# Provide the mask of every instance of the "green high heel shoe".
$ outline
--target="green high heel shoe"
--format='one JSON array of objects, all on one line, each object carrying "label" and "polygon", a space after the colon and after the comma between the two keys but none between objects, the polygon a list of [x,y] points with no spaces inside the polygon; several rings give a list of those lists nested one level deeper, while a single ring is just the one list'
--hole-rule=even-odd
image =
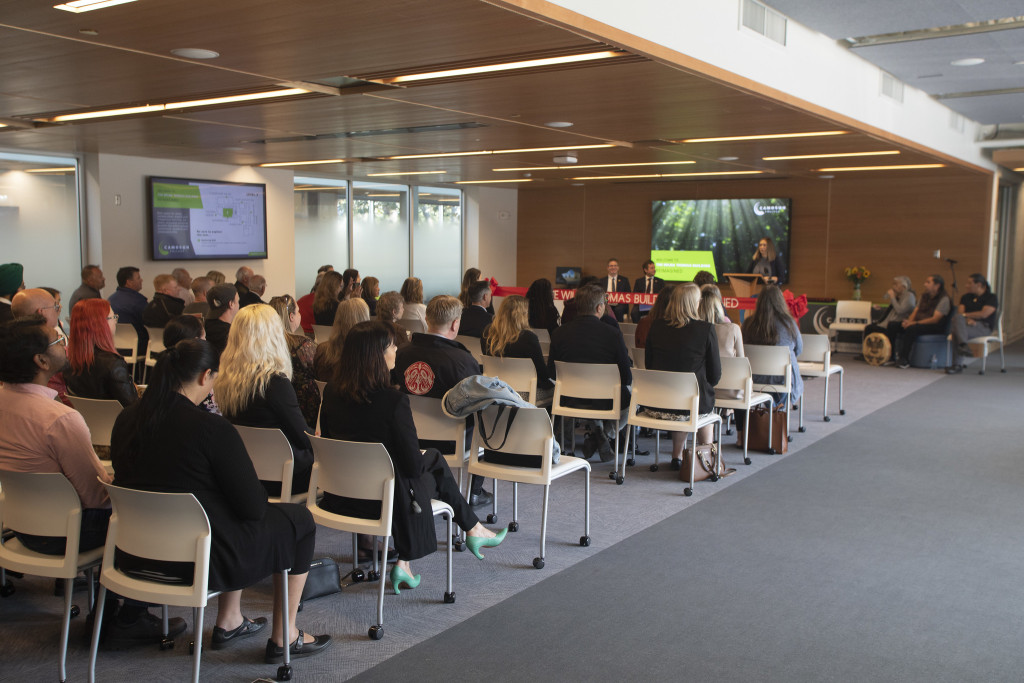
[{"label": "green high heel shoe", "polygon": [[483,560],[484,556],[478,551],[482,547],[494,547],[499,545],[505,539],[508,529],[504,528],[492,538],[466,536],[466,546],[478,559]]},{"label": "green high heel shoe", "polygon": [[396,595],[400,594],[400,585],[404,584],[410,589],[414,589],[419,586],[421,579],[421,575],[410,576],[406,571],[402,569],[396,563],[393,567],[390,573],[390,578],[393,589]]}]

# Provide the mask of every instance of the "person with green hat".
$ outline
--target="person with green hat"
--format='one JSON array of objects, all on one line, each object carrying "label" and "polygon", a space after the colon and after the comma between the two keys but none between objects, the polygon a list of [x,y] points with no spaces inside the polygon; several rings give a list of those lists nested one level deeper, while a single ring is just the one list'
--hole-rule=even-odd
[{"label": "person with green hat", "polygon": [[23,278],[24,270],[22,264],[14,263],[0,264],[0,323],[14,319],[11,310],[11,301],[16,293],[25,289]]}]

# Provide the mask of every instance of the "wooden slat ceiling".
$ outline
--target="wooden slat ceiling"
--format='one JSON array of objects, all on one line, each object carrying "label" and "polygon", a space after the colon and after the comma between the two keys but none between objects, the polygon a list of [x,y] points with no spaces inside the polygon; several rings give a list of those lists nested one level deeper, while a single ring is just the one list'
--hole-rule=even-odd
[{"label": "wooden slat ceiling", "polygon": [[[551,152],[417,160],[378,160],[393,155],[609,143],[615,147],[578,151],[579,164],[695,161],[685,166],[531,170],[534,185],[566,184],[574,177],[676,172],[764,171],[766,177],[819,175],[816,169],[828,166],[911,164],[944,162],[925,153],[853,130],[839,137],[681,145],[672,141],[686,138],[833,130],[841,127],[808,112],[665,65],[633,57],[589,64],[414,85],[345,91],[304,98],[22,129],[0,127],[0,148],[72,153],[95,152],[238,164],[344,158],[349,164],[296,167],[298,172],[340,173],[357,178],[380,172],[444,170],[443,181],[503,179],[524,175],[493,168],[553,166]],[[26,125],[45,114],[178,100],[246,90],[268,90],[292,81],[334,85],[338,78],[421,71],[434,64],[503,62],[521,55],[618,49],[476,0],[397,1],[358,4],[349,0],[300,0],[284,3],[267,0],[179,0],[170,5],[145,0],[79,15],[54,10],[49,2],[0,1],[0,122]],[[899,156],[763,162],[763,156],[872,151],[900,150]],[[198,62],[171,56],[171,48],[198,47],[219,51],[219,59]],[[572,121],[572,128],[554,130],[544,125],[553,121]],[[957,169],[890,173],[947,173]]]}]

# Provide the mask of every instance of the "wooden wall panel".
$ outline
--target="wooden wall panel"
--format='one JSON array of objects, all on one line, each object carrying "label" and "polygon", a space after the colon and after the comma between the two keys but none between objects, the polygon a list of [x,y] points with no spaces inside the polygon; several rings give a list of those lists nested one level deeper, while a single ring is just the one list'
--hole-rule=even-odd
[{"label": "wooden wall panel", "polygon": [[668,183],[637,183],[563,189],[522,188],[519,193],[518,280],[523,287],[537,277],[553,278],[555,266],[582,264],[586,274],[604,275],[607,258],[618,257],[623,273],[632,279],[639,276],[640,264],[649,257],[651,228],[651,201],[660,199],[778,197],[792,198],[792,216],[789,290],[817,298],[849,298],[853,289],[842,273],[845,266],[864,265],[873,270],[873,277],[864,285],[863,296],[880,302],[894,274],[910,275],[917,289],[925,276],[934,272],[948,274],[948,264],[932,259],[934,249],[941,249],[943,258],[957,258],[960,278],[986,267],[988,230],[990,215],[990,180],[967,172],[946,178],[900,179],[839,178],[834,180],[802,179]]}]

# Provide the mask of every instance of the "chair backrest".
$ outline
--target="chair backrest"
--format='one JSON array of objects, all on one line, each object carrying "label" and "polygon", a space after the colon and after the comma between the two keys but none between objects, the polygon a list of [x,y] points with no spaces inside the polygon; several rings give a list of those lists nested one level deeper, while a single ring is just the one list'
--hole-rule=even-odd
[{"label": "chair backrest", "polygon": [[634,368],[645,369],[646,350],[643,348],[638,348],[634,346],[634,347],[628,349],[634,364]]},{"label": "chair backrest", "polygon": [[411,333],[424,333],[427,331],[424,322],[417,318],[403,318],[397,321],[398,326],[399,326]]},{"label": "chair backrest", "polygon": [[328,342],[332,335],[333,329],[333,325],[321,325],[313,324],[312,326],[315,344],[322,344]]},{"label": "chair backrest", "polygon": [[147,357],[151,357],[166,350],[163,341],[164,328],[145,326],[149,337]]},{"label": "chair backrest", "polygon": [[454,340],[464,345],[478,362],[481,362],[484,355],[482,351],[480,338],[466,335],[458,335]]},{"label": "chair backrest", "polygon": [[837,302],[835,318],[831,327],[838,329],[862,329],[868,325],[871,321],[871,311],[872,305],[870,301],[841,300]]},{"label": "chair backrest", "polygon": [[528,328],[535,333],[541,343],[546,342],[550,343],[550,334],[548,329],[544,328]]},{"label": "chair backrest", "polygon": [[637,370],[633,372],[632,393],[630,407],[631,416],[641,406],[666,410],[688,410],[692,416],[699,414],[699,387],[694,373],[656,370]]},{"label": "chair backrest", "polygon": [[379,443],[351,442],[310,436],[315,460],[311,476],[307,506],[316,518],[323,512],[317,505],[316,501],[318,492],[327,492],[340,496],[365,500],[380,500],[382,506],[380,520],[352,520],[365,533],[376,535],[390,535],[395,481],[394,469],[391,459],[384,446]]},{"label": "chair backrest", "polygon": [[482,360],[484,375],[499,378],[505,382],[514,390],[525,397],[531,402],[536,402],[537,380],[536,369],[531,359],[525,358],[498,357],[485,355]]},{"label": "chair backrest", "polygon": [[540,341],[539,343],[542,353],[546,359],[549,354],[550,346],[550,341]]},{"label": "chair backrest", "polygon": [[465,458],[465,442],[466,420],[448,417],[442,410],[442,399],[413,395],[408,395],[418,438],[422,440],[443,441],[455,441],[456,453],[461,453]]},{"label": "chair backrest", "polygon": [[791,391],[792,378],[790,350],[788,346],[744,345],[744,351],[749,361],[752,374],[756,375],[779,376],[783,377],[783,383],[775,385],[763,385],[759,383],[755,389],[761,391],[768,389],[783,392]]},{"label": "chair backrest", "polygon": [[[470,451],[471,462],[490,468],[494,467],[521,470],[546,478],[550,476],[551,462],[551,453],[554,441],[551,420],[546,410],[542,408],[519,408],[515,412],[506,407],[503,411],[500,406],[491,406],[476,414],[476,427],[474,431],[474,447]],[[478,456],[481,448],[517,456],[536,456],[538,465],[497,465],[487,460],[480,462]],[[515,416],[506,436],[507,421],[514,412]],[[484,443],[484,436],[488,436],[489,446]]]},{"label": "chair backrest", "polygon": [[634,335],[638,324],[632,323],[624,323],[619,323],[620,330],[624,336],[629,335]]},{"label": "chair backrest", "polygon": [[825,371],[829,371],[831,348],[831,341],[827,335],[807,334],[802,335],[803,347],[801,354],[797,358],[798,361],[815,363],[821,363]]},{"label": "chair backrest", "polygon": [[[573,416],[582,416],[588,412],[602,412],[606,415],[594,415],[595,419],[617,417],[620,410],[621,381],[617,364],[592,364],[555,361],[556,379],[552,407],[552,413]],[[562,397],[569,397],[612,401],[612,407],[607,410],[596,411],[588,409],[566,408],[561,402]]]},{"label": "chair backrest", "polygon": [[294,454],[290,443],[282,431],[276,428],[263,428],[234,425],[241,437],[259,479],[270,482],[281,482],[281,499],[288,500],[291,495],[294,465]]},{"label": "chair backrest", "polygon": [[623,332],[623,338],[624,342],[627,349],[632,349],[636,347],[635,340],[635,335],[632,333],[627,333]]},{"label": "chair backrest", "polygon": [[114,338],[114,344],[128,363],[134,364],[138,358],[138,333],[132,325],[127,323],[117,323],[115,327]]},{"label": "chair backrest", "polygon": [[744,357],[724,357],[720,358],[722,370],[720,380],[714,389],[725,391],[742,391],[744,396],[749,396],[750,386],[752,381],[750,361]]},{"label": "chair backrest", "polygon": [[89,399],[68,394],[68,398],[73,406],[82,416],[88,426],[93,444],[101,446],[110,446],[112,429],[117,418],[123,410],[122,406],[117,400]]},{"label": "chair backrest", "polygon": [[[193,601],[185,600],[184,604],[205,604],[207,592],[211,541],[211,526],[203,507],[192,493],[166,493],[137,490],[105,483],[112,505],[112,510],[103,562],[103,575],[117,571],[114,567],[114,547],[137,557],[166,562],[194,562],[192,585],[182,593],[193,595]],[[133,575],[134,581],[142,581],[138,576]]]},{"label": "chair backrest", "polygon": [[81,501],[71,482],[61,473],[14,472],[0,470],[0,522],[4,529],[11,529],[21,533],[40,536],[68,537],[68,548],[76,547],[80,533]]}]

